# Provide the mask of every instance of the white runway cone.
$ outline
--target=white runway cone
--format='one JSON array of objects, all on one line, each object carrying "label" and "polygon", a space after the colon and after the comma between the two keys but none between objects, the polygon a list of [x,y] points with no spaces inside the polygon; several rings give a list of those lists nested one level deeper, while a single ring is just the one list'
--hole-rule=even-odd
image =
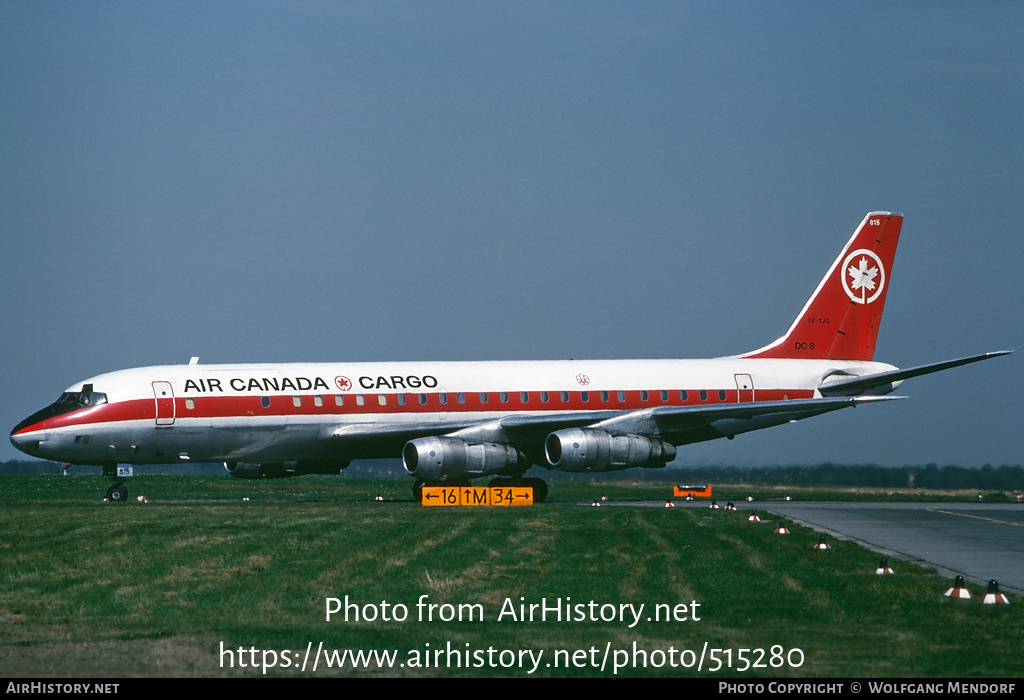
[{"label": "white runway cone", "polygon": [[997,581],[994,579],[989,581],[988,590],[982,601],[983,604],[1008,604],[1009,602],[1005,595],[999,592]]},{"label": "white runway cone", "polygon": [[888,562],[886,558],[881,558],[879,565],[875,572],[876,574],[881,575],[894,574],[894,570],[889,567]]},{"label": "white runway cone", "polygon": [[959,575],[955,577],[954,585],[944,593],[945,596],[957,599],[971,599],[972,596],[970,592],[966,587],[963,575]]}]

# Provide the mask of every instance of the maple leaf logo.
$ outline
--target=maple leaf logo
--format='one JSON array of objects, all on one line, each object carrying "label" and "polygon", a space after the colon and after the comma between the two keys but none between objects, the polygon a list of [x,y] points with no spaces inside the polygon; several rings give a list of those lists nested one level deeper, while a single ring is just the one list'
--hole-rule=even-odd
[{"label": "maple leaf logo", "polygon": [[861,249],[851,253],[844,259],[843,266],[842,285],[849,298],[858,304],[869,304],[880,296],[885,282],[885,271],[880,258],[872,251],[865,249]]},{"label": "maple leaf logo", "polygon": [[873,291],[876,286],[875,279],[878,275],[879,271],[877,267],[868,268],[868,262],[866,257],[862,257],[859,262],[859,266],[855,267],[851,266],[848,270],[848,274],[853,278],[851,285],[852,290],[861,290],[861,294],[862,302],[866,300],[867,291]]}]

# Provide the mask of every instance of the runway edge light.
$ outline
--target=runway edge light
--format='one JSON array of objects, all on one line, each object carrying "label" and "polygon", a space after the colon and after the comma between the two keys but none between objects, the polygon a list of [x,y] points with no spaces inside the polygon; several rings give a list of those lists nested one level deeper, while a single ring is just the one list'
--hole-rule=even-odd
[{"label": "runway edge light", "polygon": [[761,522],[761,520],[757,514],[756,511],[753,511],[747,520],[750,522]]},{"label": "runway edge light", "polygon": [[775,530],[775,534],[789,534],[789,530],[785,527],[783,522],[780,521],[778,526]]},{"label": "runway edge light", "polygon": [[1006,596],[998,591],[998,583],[994,578],[988,582],[988,590],[983,599],[982,604],[1008,604],[1009,602]]},{"label": "runway edge light", "polygon": [[815,549],[824,550],[831,549],[831,547],[827,544],[825,536],[821,535],[818,541],[814,546]]},{"label": "runway edge light", "polygon": [[954,581],[954,585],[943,594],[947,597],[950,597],[956,599],[971,599],[972,597],[970,592],[966,587],[964,577],[961,575],[957,575]]},{"label": "runway edge light", "polygon": [[894,574],[894,570],[890,568],[887,559],[883,557],[880,561],[879,565],[876,569],[875,573],[879,575],[885,575]]}]

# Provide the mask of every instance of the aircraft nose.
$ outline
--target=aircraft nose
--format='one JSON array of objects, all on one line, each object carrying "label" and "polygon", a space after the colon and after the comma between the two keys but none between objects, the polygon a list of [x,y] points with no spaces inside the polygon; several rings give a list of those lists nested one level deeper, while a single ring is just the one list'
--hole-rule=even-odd
[{"label": "aircraft nose", "polygon": [[13,445],[19,450],[30,455],[35,456],[38,450],[41,441],[38,437],[32,434],[15,434],[13,431],[10,438]]}]

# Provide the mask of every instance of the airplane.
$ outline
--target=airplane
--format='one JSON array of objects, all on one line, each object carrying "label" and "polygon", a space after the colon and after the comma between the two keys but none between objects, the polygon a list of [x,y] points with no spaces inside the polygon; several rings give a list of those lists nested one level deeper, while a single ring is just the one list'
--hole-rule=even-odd
[{"label": "airplane", "polygon": [[[99,465],[112,475],[116,466],[221,461],[231,475],[250,479],[340,473],[353,459],[401,458],[419,499],[425,484],[463,484],[476,477],[492,477],[491,485],[532,486],[536,503],[545,500],[547,484],[525,473],[535,465],[551,470],[590,473],[666,466],[683,445],[742,434],[854,406],[901,398],[890,395],[904,380],[1008,354],[997,351],[904,369],[872,360],[903,217],[891,212],[868,212],[783,337],[761,348],[735,356],[710,359],[251,364],[175,365],[118,370],[73,384],[52,404],[21,421],[10,433],[13,445],[32,456],[79,465]],[[125,501],[128,491],[120,478],[106,492],[111,501]]]}]

